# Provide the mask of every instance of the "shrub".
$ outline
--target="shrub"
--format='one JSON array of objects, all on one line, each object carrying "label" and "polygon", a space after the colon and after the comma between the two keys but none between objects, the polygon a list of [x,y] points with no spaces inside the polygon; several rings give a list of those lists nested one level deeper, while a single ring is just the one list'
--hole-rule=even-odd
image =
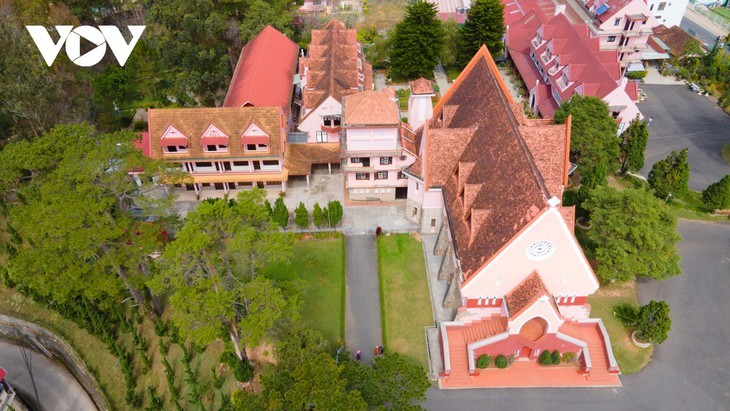
[{"label": "shrub", "polygon": [[500,354],[495,359],[495,366],[500,369],[505,369],[508,365],[508,361],[506,357],[504,355]]},{"label": "shrub", "polygon": [[634,71],[632,72],[628,72],[626,75],[627,78],[636,80],[637,79],[642,79],[647,76],[647,71]]},{"label": "shrub", "polygon": [[621,324],[627,327],[635,326],[637,321],[638,315],[638,310],[633,306],[629,304],[622,304],[614,307],[613,314]]},{"label": "shrub", "polygon": [[242,361],[231,351],[227,350],[222,353],[220,357],[219,361],[228,365],[233,371],[235,377],[237,381],[246,382],[250,381],[253,377],[253,369],[251,365],[248,361]]},{"label": "shrub", "polygon": [[560,364],[561,356],[558,350],[554,350],[551,354],[552,364],[556,365],[559,364]]},{"label": "shrub", "polygon": [[144,120],[140,120],[142,119],[135,121],[133,127],[134,131],[138,131],[137,132],[146,130],[148,126],[147,122]]},{"label": "shrub", "polygon": [[326,214],[328,222],[331,227],[335,227],[341,220],[343,216],[343,207],[339,201],[335,200],[328,203],[327,212]]},{"label": "shrub", "polygon": [[312,220],[314,225],[318,228],[319,228],[323,225],[324,221],[323,211],[319,204],[315,203],[312,214]]},{"label": "shrub", "polygon": [[562,361],[565,363],[572,363],[575,359],[575,353],[573,352],[564,352],[562,356]]},{"label": "shrub", "polygon": [[273,212],[273,219],[277,224],[283,228],[287,228],[289,217],[289,212],[281,197],[275,201]]},{"label": "shrub", "polygon": [[544,350],[540,355],[538,360],[539,364],[544,365],[551,365],[552,363],[552,358],[551,354],[549,350]]},{"label": "shrub", "polygon": [[302,229],[307,227],[309,224],[309,217],[308,212],[303,202],[300,202],[297,208],[295,209],[294,214],[295,215],[294,220],[295,224]]},{"label": "shrub", "polygon": [[652,300],[646,305],[641,307],[639,311],[637,325],[637,332],[638,336],[642,341],[660,344],[665,341],[671,326],[671,319],[669,315],[670,310],[668,304],[664,301],[656,301]]},{"label": "shrub", "polygon": [[488,367],[491,359],[489,355],[484,354],[479,356],[476,363],[476,367],[482,369],[484,369]]},{"label": "shrub", "polygon": [[157,320],[154,325],[154,329],[155,333],[158,337],[161,337],[167,334],[168,328],[168,324],[165,322],[161,320]]}]

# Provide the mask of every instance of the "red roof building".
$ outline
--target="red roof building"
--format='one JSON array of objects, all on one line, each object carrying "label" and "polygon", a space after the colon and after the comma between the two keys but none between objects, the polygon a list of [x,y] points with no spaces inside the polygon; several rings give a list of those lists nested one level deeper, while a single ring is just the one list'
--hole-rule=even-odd
[{"label": "red roof building", "polygon": [[288,115],[291,109],[294,76],[297,68],[297,60],[299,49],[298,45],[271,26],[267,26],[258,34],[243,48],[231,81],[223,106],[228,107],[237,107],[248,106],[265,107],[278,106]]},{"label": "red roof building", "polygon": [[[433,254],[444,255],[437,278],[450,282],[442,305],[456,309],[455,318],[439,319],[439,334],[429,337],[429,344],[440,344],[442,357],[432,364],[439,375],[439,387],[447,389],[455,388],[549,386],[620,386],[619,371],[602,321],[589,318],[590,308],[585,299],[598,289],[599,284],[573,233],[574,208],[560,206],[569,169],[570,119],[560,126],[547,119],[525,119],[521,105],[513,101],[487,49],[483,46],[434,109],[432,118],[416,131],[412,140],[417,148],[417,161],[405,171],[409,178],[406,217],[420,225],[422,232],[439,232]],[[546,350],[572,354],[577,360],[558,372],[536,365],[539,355]],[[494,358],[500,354],[516,361],[506,369],[477,369],[477,359],[484,354]]]}]

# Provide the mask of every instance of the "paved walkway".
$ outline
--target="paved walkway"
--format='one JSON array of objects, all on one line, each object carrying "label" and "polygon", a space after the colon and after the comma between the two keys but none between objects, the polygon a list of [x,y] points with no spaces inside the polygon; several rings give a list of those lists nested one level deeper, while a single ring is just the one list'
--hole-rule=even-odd
[{"label": "paved walkway", "polygon": [[657,70],[655,66],[650,66],[647,70],[647,74],[642,83],[638,84],[640,89],[644,84],[651,84],[674,85],[685,85],[685,82],[681,80],[676,80],[674,76],[664,76]]},{"label": "paved walkway", "polygon": [[345,343],[353,358],[358,349],[362,351],[362,361],[369,362],[374,356],[373,350],[375,345],[383,345],[382,336],[377,252],[376,239],[374,235],[347,235],[345,239],[346,249],[346,298]]},{"label": "paved walkway", "polygon": [[446,93],[450,87],[449,81],[447,76],[442,65],[440,64],[434,69],[434,75],[435,81],[439,88],[439,93],[442,98]]}]

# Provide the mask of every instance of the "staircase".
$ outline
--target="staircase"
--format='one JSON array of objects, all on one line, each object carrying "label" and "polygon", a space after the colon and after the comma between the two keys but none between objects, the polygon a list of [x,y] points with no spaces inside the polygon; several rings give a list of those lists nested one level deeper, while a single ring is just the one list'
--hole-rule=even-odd
[{"label": "staircase", "polygon": [[501,317],[497,318],[492,318],[479,320],[464,328],[464,339],[467,345],[468,344],[502,333],[506,330],[507,321],[507,317]]}]

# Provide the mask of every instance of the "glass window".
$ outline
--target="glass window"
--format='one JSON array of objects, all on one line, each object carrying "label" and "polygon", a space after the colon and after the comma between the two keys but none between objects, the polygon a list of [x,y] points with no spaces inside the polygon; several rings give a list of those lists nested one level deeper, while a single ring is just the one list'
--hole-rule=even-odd
[{"label": "glass window", "polygon": [[392,164],[392,157],[380,157],[380,164],[383,165],[388,165]]},{"label": "glass window", "polygon": [[258,144],[257,147],[258,150],[261,151],[267,151],[268,149],[268,145],[266,144]]},{"label": "glass window", "polygon": [[607,40],[607,42],[611,43],[615,41],[616,40],[616,36],[609,36]]},{"label": "glass window", "polygon": [[663,11],[665,8],[667,4],[666,2],[660,2],[658,6],[657,11]]},{"label": "glass window", "polygon": [[246,144],[246,150],[252,151],[256,151],[256,144]]},{"label": "glass window", "polygon": [[327,142],[327,133],[323,131],[317,131],[316,134],[316,140],[318,143]]},{"label": "glass window", "polygon": [[359,157],[353,157],[350,159],[351,163],[361,163],[362,161],[363,160]]},{"label": "glass window", "polygon": [[212,167],[212,162],[197,162],[195,163],[196,167]]},{"label": "glass window", "polygon": [[381,180],[388,179],[388,172],[386,171],[378,171],[375,176],[376,181],[377,180]]},{"label": "glass window", "polygon": [[399,179],[406,179],[408,178],[406,174],[404,172],[400,171],[399,170],[397,177]]},{"label": "glass window", "polygon": [[356,173],[356,180],[369,180],[370,178],[370,174],[368,173]]},{"label": "glass window", "polygon": [[279,165],[279,161],[277,160],[264,160],[263,163],[264,166],[277,166]]},{"label": "glass window", "polygon": [[233,161],[233,166],[238,167],[248,167],[249,165],[248,161]]},{"label": "glass window", "polygon": [[614,21],[614,26],[619,26],[621,21],[621,18],[616,18]]}]

